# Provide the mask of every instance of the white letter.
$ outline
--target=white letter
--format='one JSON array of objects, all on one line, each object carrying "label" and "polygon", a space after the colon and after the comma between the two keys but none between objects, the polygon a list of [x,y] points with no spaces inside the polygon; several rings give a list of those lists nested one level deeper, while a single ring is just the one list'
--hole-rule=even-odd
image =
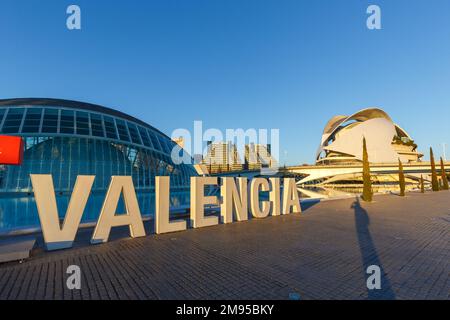
[{"label": "white letter", "polygon": [[270,178],[271,188],[270,195],[269,195],[271,203],[272,203],[272,208],[271,215],[274,216],[279,216],[281,213],[281,201],[280,182],[280,178]]},{"label": "white letter", "polygon": [[371,30],[377,29],[377,30],[381,29],[381,10],[379,6],[377,5],[370,5],[367,9],[367,14],[371,14],[367,19],[367,28]]},{"label": "white letter", "polygon": [[71,5],[67,8],[66,13],[68,14],[72,14],[67,18],[66,25],[69,30],[80,30],[81,28],[81,10],[79,6],[75,5]]},{"label": "white letter", "polygon": [[379,266],[373,265],[368,267],[366,273],[371,275],[368,278],[366,283],[369,290],[373,290],[375,289],[380,290],[381,288],[381,270]]},{"label": "white letter", "polygon": [[76,234],[95,178],[95,176],[78,176],[74,188],[65,216],[62,229],[59,222],[59,218],[54,189],[53,180],[51,175],[30,175],[34,193],[45,244],[48,251],[72,247]]},{"label": "white letter", "polygon": [[[256,129],[249,129],[245,131],[242,128],[234,130],[232,129],[226,129],[226,140],[227,142],[235,145],[237,152],[238,158],[234,160],[234,155],[231,151],[229,154],[229,163],[243,164],[245,163],[246,147],[246,141],[248,141],[249,148],[250,146],[258,143]],[[252,159],[248,159],[250,164],[255,164],[257,161],[257,154],[249,154],[249,156],[252,156]],[[235,139],[237,140],[235,144]]]},{"label": "white letter", "polygon": [[265,218],[269,215],[270,211],[270,201],[262,201],[262,211],[260,208],[260,196],[259,198],[260,191],[269,191],[270,189],[269,183],[267,179],[261,178],[254,178],[251,183],[251,209],[253,217],[258,218]]},{"label": "white letter", "polygon": [[[113,176],[101,211],[100,216],[91,241],[92,244],[103,243],[107,242],[112,227],[123,226],[129,226],[130,234],[132,238],[138,237],[142,237],[146,235],[136,195],[133,183],[132,178],[128,176]],[[116,211],[120,197],[122,192],[126,210],[126,214],[116,215]]]},{"label": "white letter", "polygon": [[195,157],[197,155],[203,155],[203,125],[202,121],[194,121],[194,131],[193,154],[191,154]]},{"label": "white letter", "polygon": [[170,222],[169,207],[170,180],[171,178],[166,176],[164,177],[155,177],[156,204],[155,225],[156,234],[160,234],[180,231],[187,230],[187,225],[185,220],[181,220]]},{"label": "white letter", "polygon": [[204,205],[218,205],[218,198],[214,196],[205,196],[205,185],[217,185],[217,178],[213,177],[191,177],[191,224],[193,228],[199,228],[211,226],[218,224],[218,217],[214,216],[204,217]]},{"label": "white letter", "polygon": [[221,195],[223,197],[221,207],[221,213],[222,223],[233,223],[233,213],[236,217],[237,221],[244,221],[248,220],[248,208],[247,185],[247,178],[237,178],[239,185],[239,193],[235,183],[235,179],[231,177],[225,177],[227,178],[222,178]]},{"label": "white letter", "polygon": [[[218,129],[210,128],[205,131],[203,135],[203,141],[209,142],[210,141],[214,143],[220,142],[223,141],[223,137],[222,132]],[[212,161],[213,164],[217,163],[218,164],[224,164],[222,160],[216,161],[214,158]],[[205,149],[199,154],[208,154],[208,144]],[[197,124],[195,128],[196,132],[200,130],[201,127]],[[196,145],[200,142],[195,141],[195,145]],[[195,134],[195,137],[197,137],[197,134]]]},{"label": "white letter", "polygon": [[[294,213],[301,213],[302,211],[301,209],[299,196],[297,188],[295,181],[295,179],[291,178],[285,178],[284,181],[283,204],[283,213],[284,215]],[[291,208],[294,208],[294,211],[291,211]]]},{"label": "white letter", "polygon": [[71,274],[68,278],[66,282],[67,288],[70,290],[81,290],[81,270],[79,266],[75,265],[72,265],[67,268],[66,272],[67,274]]},{"label": "white letter", "polygon": [[[172,149],[171,156],[173,162],[178,165],[183,163],[186,164],[192,164],[192,159],[190,153],[192,152],[191,145],[191,135],[189,131],[185,129],[178,129],[173,132],[171,136],[172,140],[183,138],[183,147],[178,144]],[[182,156],[179,155],[182,153]]]}]

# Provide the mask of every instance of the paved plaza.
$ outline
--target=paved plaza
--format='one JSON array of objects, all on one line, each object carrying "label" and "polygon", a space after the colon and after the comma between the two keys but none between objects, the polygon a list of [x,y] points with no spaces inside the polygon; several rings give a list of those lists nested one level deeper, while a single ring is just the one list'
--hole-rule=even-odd
[{"label": "paved plaza", "polygon": [[[42,250],[42,239],[38,240],[39,246],[33,251],[31,259],[21,263],[0,264],[0,299],[287,299],[291,298],[310,299],[450,299],[450,192],[426,193],[412,193],[404,198],[393,195],[376,196],[374,204],[361,203],[354,198],[316,203],[304,203],[304,213],[238,223],[157,236],[152,234],[145,238],[128,239],[124,230],[116,230],[110,243],[94,246],[87,245],[92,230],[80,231],[76,246],[69,250],[47,253]],[[382,290],[369,291],[366,286],[366,267],[377,264],[382,270]],[[82,289],[70,291],[66,286],[66,270],[69,265],[79,265],[82,272]]]}]

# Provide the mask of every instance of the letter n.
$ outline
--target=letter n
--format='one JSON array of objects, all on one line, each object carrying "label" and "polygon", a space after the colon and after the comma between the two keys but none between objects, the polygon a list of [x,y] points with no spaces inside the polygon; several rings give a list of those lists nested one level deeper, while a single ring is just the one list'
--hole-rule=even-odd
[{"label": "letter n", "polygon": [[238,190],[234,178],[230,177],[222,178],[221,194],[223,198],[221,206],[221,213],[222,223],[233,223],[233,215],[236,217],[237,221],[244,221],[248,220],[248,211],[247,182],[247,178],[237,178],[239,185],[239,192]]},{"label": "letter n", "polygon": [[72,247],[76,235],[95,177],[96,176],[78,176],[74,188],[64,220],[62,229],[59,222],[59,218],[54,189],[53,180],[51,175],[30,175],[34,193],[45,244],[48,251],[63,249]]}]

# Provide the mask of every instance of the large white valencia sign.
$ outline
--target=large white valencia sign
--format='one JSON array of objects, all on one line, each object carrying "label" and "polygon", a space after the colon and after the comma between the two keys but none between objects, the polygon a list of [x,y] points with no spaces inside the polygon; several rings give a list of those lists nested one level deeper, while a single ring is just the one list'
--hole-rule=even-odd
[{"label": "large white valencia sign", "polygon": [[[222,223],[231,223],[235,221],[244,221],[249,219],[249,213],[254,218],[264,218],[270,215],[275,216],[283,214],[300,213],[301,207],[295,180],[290,178],[283,179],[283,194],[281,198],[281,180],[277,178],[254,178],[249,185],[246,178],[233,178],[229,177],[221,178],[221,197],[211,196],[205,196],[205,186],[218,185],[218,177],[192,177],[191,182],[191,207],[190,220],[192,228],[201,228],[219,224],[219,217],[211,215],[205,217],[205,205],[220,205],[220,219]],[[62,226],[60,224],[52,176],[48,175],[31,175],[31,179],[45,243],[48,250],[56,250],[72,247],[87,202],[96,176],[78,176],[71,197]],[[134,186],[130,176],[113,176],[108,190],[91,240],[92,244],[107,242],[112,228],[120,226],[129,226],[131,238],[147,236],[140,211]],[[169,216],[170,177],[156,177],[155,190],[156,195],[155,226],[155,233],[160,234],[187,230],[187,221],[183,220],[170,221]],[[121,196],[123,196],[126,212],[118,215],[116,211]],[[269,200],[265,201],[260,200],[261,191],[269,192]]]}]

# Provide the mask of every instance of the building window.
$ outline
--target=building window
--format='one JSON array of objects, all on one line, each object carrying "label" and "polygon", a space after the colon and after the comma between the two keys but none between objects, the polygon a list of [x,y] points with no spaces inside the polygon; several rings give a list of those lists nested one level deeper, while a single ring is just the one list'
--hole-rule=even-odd
[{"label": "building window", "polygon": [[155,149],[159,151],[162,151],[162,148],[155,134],[150,130],[148,130],[148,133],[149,135],[154,148]]},{"label": "building window", "polygon": [[5,114],[6,113],[6,109],[0,109],[0,126],[2,122]]},{"label": "building window", "polygon": [[37,133],[39,132],[40,124],[41,120],[42,110],[41,108],[28,108],[26,114],[24,124],[22,129],[22,133]]},{"label": "building window", "polygon": [[153,148],[153,145],[152,145],[150,140],[146,129],[142,127],[139,126],[139,130],[141,137],[143,143],[146,147]]},{"label": "building window", "polygon": [[44,115],[42,129],[42,133],[57,133],[58,125],[58,110],[56,109],[45,109],[44,111]]},{"label": "building window", "polygon": [[63,110],[61,111],[60,128],[60,133],[67,134],[74,134],[74,112],[69,110]]},{"label": "building window", "polygon": [[8,112],[5,122],[2,129],[2,133],[17,133],[19,132],[22,121],[24,114],[25,109],[23,108],[10,108]]},{"label": "building window", "polygon": [[131,137],[132,142],[138,144],[142,144],[142,142],[140,138],[139,134],[135,125],[131,123],[127,122],[128,129]]},{"label": "building window", "polygon": [[130,138],[128,134],[128,131],[125,125],[125,121],[117,119],[116,118],[116,123],[119,136],[119,139],[123,141],[130,142]]},{"label": "building window", "polygon": [[89,117],[87,112],[76,112],[76,123],[77,123],[76,127],[77,131],[76,131],[78,135],[90,135],[89,122]]},{"label": "building window", "polygon": [[102,137],[106,136],[104,134],[102,118],[100,115],[96,114],[90,114],[90,118],[91,124],[92,135],[98,137]]},{"label": "building window", "polygon": [[106,134],[107,137],[113,139],[118,139],[118,137],[115,124],[113,118],[104,116],[104,122]]}]

